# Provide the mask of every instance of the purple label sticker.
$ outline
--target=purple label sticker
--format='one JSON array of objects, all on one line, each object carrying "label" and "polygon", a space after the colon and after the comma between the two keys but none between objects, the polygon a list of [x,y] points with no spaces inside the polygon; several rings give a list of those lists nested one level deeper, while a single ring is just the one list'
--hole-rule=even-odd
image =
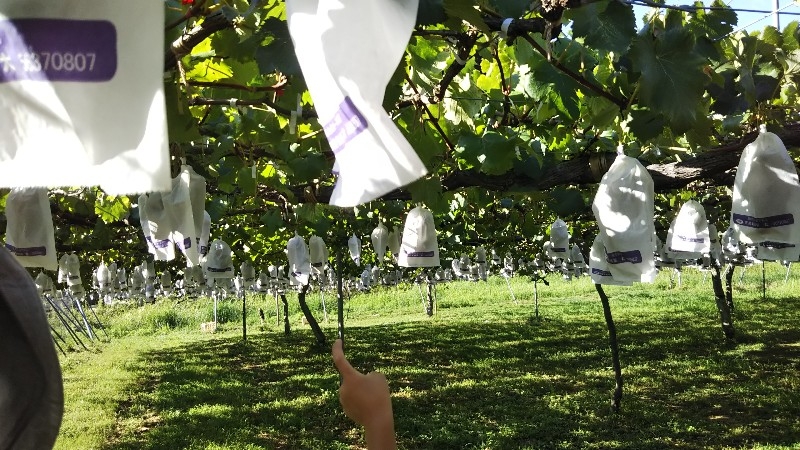
[{"label": "purple label sticker", "polygon": [[675,235],[674,237],[684,242],[695,243],[703,243],[705,239],[701,237],[691,237],[679,235]]},{"label": "purple label sticker", "polygon": [[98,82],[111,80],[117,69],[117,30],[111,22],[100,20],[80,20],[25,18],[23,19],[0,20],[0,83],[23,80],[49,81]]},{"label": "purple label sticker", "polygon": [[632,263],[641,263],[643,260],[640,251],[636,250],[621,252],[612,252],[606,254],[606,260],[609,264]]},{"label": "purple label sticker", "polygon": [[159,240],[155,240],[151,237],[153,236],[148,236],[147,239],[150,243],[151,245],[154,249],[165,248],[169,246],[171,242],[169,239]]},{"label": "purple label sticker", "polygon": [[13,246],[10,244],[6,243],[5,246],[10,252],[17,256],[21,257],[44,256],[46,255],[46,246],[32,247],[22,248]]},{"label": "purple label sticker", "polygon": [[606,277],[610,277],[612,276],[611,272],[596,268],[591,268],[592,274]]},{"label": "purple label sticker", "polygon": [[407,256],[410,257],[434,257],[434,251],[430,251],[426,252],[406,252]]},{"label": "purple label sticker", "polygon": [[779,249],[792,248],[796,246],[793,244],[780,242],[768,241],[764,241],[759,244],[759,246],[766,248],[775,249]]},{"label": "purple label sticker", "polygon": [[184,251],[190,248],[191,248],[191,239],[187,237],[183,241],[177,240],[179,241],[175,241],[176,246],[181,250]]},{"label": "purple label sticker", "polygon": [[341,151],[346,145],[350,141],[363,131],[368,128],[368,123],[349,97],[345,97],[339,108],[329,122],[324,125],[324,131],[327,137],[332,150],[335,154]]},{"label": "purple label sticker", "polygon": [[760,218],[734,213],[732,216],[732,221],[738,225],[753,228],[772,228],[794,224],[793,215],[790,213]]}]

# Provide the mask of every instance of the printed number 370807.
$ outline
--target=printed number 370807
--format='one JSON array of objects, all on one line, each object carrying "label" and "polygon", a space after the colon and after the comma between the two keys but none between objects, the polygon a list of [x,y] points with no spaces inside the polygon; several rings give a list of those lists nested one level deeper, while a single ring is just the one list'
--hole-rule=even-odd
[{"label": "printed number 370807", "polygon": [[87,52],[57,52],[41,51],[18,54],[18,58],[24,70],[28,72],[51,71],[80,72],[93,71],[94,69],[96,54]]}]

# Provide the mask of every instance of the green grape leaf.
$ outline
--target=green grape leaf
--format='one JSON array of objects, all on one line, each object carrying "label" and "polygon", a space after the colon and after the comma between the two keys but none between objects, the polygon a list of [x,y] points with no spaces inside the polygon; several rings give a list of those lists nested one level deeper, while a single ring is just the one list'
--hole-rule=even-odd
[{"label": "green grape leaf", "polygon": [[630,110],[630,120],[628,120],[627,125],[630,130],[637,138],[640,142],[645,142],[662,134],[665,124],[665,120],[662,114],[653,112],[648,110]]},{"label": "green grape leaf", "polygon": [[405,189],[409,191],[413,202],[420,202],[424,204],[433,211],[445,210],[449,207],[449,203],[444,200],[442,193],[442,187],[441,180],[437,177],[424,177],[406,186]]},{"label": "green grape leaf", "polygon": [[164,89],[168,134],[170,142],[189,142],[195,140],[200,140],[201,136],[198,128],[197,121],[192,115],[189,107],[182,97],[179,97],[179,85],[175,85],[165,84]]},{"label": "green grape leaf", "polygon": [[486,34],[490,34],[490,30],[484,21],[478,9],[476,9],[473,2],[466,2],[462,0],[444,0],[444,8],[448,16],[460,19],[470,24],[480,31]]},{"label": "green grape leaf", "polygon": [[85,240],[84,243],[90,248],[99,249],[108,247],[111,243],[112,237],[112,232],[102,219],[98,218],[96,222],[91,235],[91,239]]},{"label": "green grape leaf", "polygon": [[306,182],[315,179],[324,178],[325,173],[330,170],[330,166],[322,154],[307,154],[307,155],[295,158],[287,162],[296,179]]},{"label": "green grape leaf", "polygon": [[256,181],[253,177],[252,168],[250,167],[242,167],[238,172],[237,179],[239,188],[244,195],[254,195],[256,188]]},{"label": "green grape leaf", "polygon": [[570,8],[565,15],[565,19],[573,19],[572,29],[574,37],[584,37],[587,45],[597,49],[611,51],[618,53],[624,53],[630,45],[631,39],[636,35],[635,22],[635,16],[632,7],[616,1],[605,0],[584,5],[579,8]]},{"label": "green grape leaf", "polygon": [[301,70],[295,53],[293,43],[288,28],[287,22],[273,17],[271,17],[264,21],[259,33],[264,34],[271,38],[269,43],[258,48],[255,53],[255,59],[262,74],[272,73],[276,71],[288,75],[301,75]]},{"label": "green grape leaf", "polygon": [[[693,29],[705,35],[710,39],[714,40],[733,32],[738,20],[735,10],[731,9],[719,9],[707,10],[703,8],[699,8],[694,10],[689,26]],[[726,7],[725,3],[720,0],[715,0],[710,6],[717,8],[722,8]],[[703,6],[702,2],[695,2],[695,5]]]},{"label": "green grape leaf", "polygon": [[586,210],[586,204],[580,190],[571,188],[557,187],[549,192],[550,200],[548,203],[552,211],[559,216],[564,217],[579,213]]},{"label": "green grape leaf", "polygon": [[482,138],[484,154],[484,159],[481,166],[481,171],[490,175],[501,175],[511,170],[516,159],[515,142],[496,132],[486,132]]},{"label": "green grape leaf", "polygon": [[206,210],[209,214],[212,223],[216,223],[222,219],[228,211],[229,207],[228,203],[223,199],[219,197],[215,197],[206,202]]},{"label": "green grape leaf", "polygon": [[264,234],[271,235],[277,233],[284,225],[284,221],[279,210],[270,210],[261,216],[259,220],[263,224],[265,228],[263,231]]},{"label": "green grape leaf", "polygon": [[686,136],[691,148],[708,148],[711,144],[712,131],[714,126],[713,120],[709,118],[706,112],[702,111],[698,113],[698,120],[695,126],[686,132]]},{"label": "green grape leaf", "polygon": [[444,22],[447,18],[442,0],[420,0],[419,2],[416,21],[418,25],[432,25]]},{"label": "green grape leaf", "polygon": [[637,36],[630,51],[635,66],[641,73],[640,82],[640,103],[653,110],[662,112],[672,128],[678,130],[686,130],[698,119],[696,106],[701,100],[708,77],[704,72],[705,59],[694,52],[694,36],[685,28],[673,28],[664,32],[656,38],[646,34]]},{"label": "green grape leaf", "polygon": [[491,5],[496,9],[498,13],[507,18],[517,18],[523,16],[528,11],[531,4],[530,0],[490,0]]},{"label": "green grape leaf", "polygon": [[456,146],[456,153],[470,166],[477,166],[481,164],[480,159],[484,153],[483,144],[481,137],[476,135],[470,131],[463,131],[459,136]]},{"label": "green grape leaf", "polygon": [[433,130],[426,125],[421,125],[413,124],[407,130],[400,124],[405,136],[425,166],[429,168],[434,168],[437,158],[440,158],[444,151],[444,145],[436,137]]},{"label": "green grape leaf", "polygon": [[612,102],[603,97],[590,97],[585,100],[587,114],[585,116],[588,122],[597,129],[604,129],[612,125],[620,114],[620,107]]},{"label": "green grape leaf", "polygon": [[533,180],[538,180],[543,174],[542,165],[536,156],[531,155],[522,160],[514,160],[514,170],[525,175]]},{"label": "green grape leaf", "polygon": [[578,94],[581,88],[576,81],[558,70],[541,55],[536,55],[527,62],[530,71],[526,76],[526,85],[524,89],[525,93],[537,100],[541,100],[546,96],[554,107],[568,119],[576,119],[580,114],[580,98]]},{"label": "green grape leaf", "polygon": [[230,79],[233,75],[233,71],[230,66],[223,61],[216,61],[213,59],[206,59],[195,64],[190,70],[186,72],[186,78],[197,81],[213,82],[223,79]]},{"label": "green grape leaf", "polygon": [[800,49],[800,22],[796,21],[793,21],[786,25],[782,33],[783,38],[782,42],[783,42],[782,48],[787,52],[789,52]]},{"label": "green grape leaf", "polygon": [[109,223],[121,220],[129,215],[130,207],[130,199],[126,196],[107,196],[100,194],[95,203],[95,214],[106,223]]},{"label": "green grape leaf", "polygon": [[263,82],[258,65],[253,61],[242,62],[235,60],[226,61],[233,73],[231,80],[235,83],[248,86],[254,83],[259,83]]}]

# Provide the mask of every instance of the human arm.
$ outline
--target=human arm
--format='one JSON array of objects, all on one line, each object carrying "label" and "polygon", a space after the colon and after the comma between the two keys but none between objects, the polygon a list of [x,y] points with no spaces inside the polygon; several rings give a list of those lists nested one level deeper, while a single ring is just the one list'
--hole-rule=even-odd
[{"label": "human arm", "polygon": [[396,450],[396,445],[392,406],[388,383],[384,375],[378,372],[371,372],[365,375],[351,366],[344,355],[342,341],[338,338],[333,345],[332,354],[334,363],[342,378],[342,383],[339,390],[340,401],[347,416],[364,427],[368,450]]}]

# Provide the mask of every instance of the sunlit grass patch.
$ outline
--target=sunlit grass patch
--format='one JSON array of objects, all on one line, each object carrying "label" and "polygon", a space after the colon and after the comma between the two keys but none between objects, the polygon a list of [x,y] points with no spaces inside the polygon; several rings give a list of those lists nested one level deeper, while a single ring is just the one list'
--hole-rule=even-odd
[{"label": "sunlit grass patch", "polygon": [[[798,300],[793,279],[784,285],[780,267],[767,271],[767,299],[761,299],[760,279],[753,269],[734,292],[737,343],[724,341],[710,283],[699,271],[685,270],[680,288],[662,272],[654,285],[606,288],[617,327],[624,384],[622,410],[614,415],[609,406],[614,385],[606,326],[594,286],[585,277],[569,282],[550,276],[550,286],[538,285],[539,313],[536,317],[532,283],[522,278],[511,279],[514,301],[505,280],[494,276],[489,283],[460,282],[437,286],[438,308],[435,317],[426,316],[417,285],[373,289],[369,294],[354,293],[345,301],[346,351],[354,366],[364,371],[381,370],[390,379],[400,448],[419,449],[473,448],[478,449],[605,448],[638,449],[687,448],[754,448],[787,449],[800,447],[800,341]],[[235,299],[224,300],[225,308],[236,313],[213,334],[200,333],[199,323],[209,319],[211,300],[172,302],[103,312],[114,339],[96,352],[71,353],[63,361],[67,394],[67,413],[57,448],[150,449],[176,448],[275,449],[363,448],[362,432],[342,414],[337,395],[338,378],[327,350],[312,350],[310,329],[300,323],[296,295],[289,293],[292,336],[283,336],[283,323],[275,323],[274,298],[254,295],[248,299],[248,341],[241,342],[241,303]],[[336,336],[336,301],[332,292],[324,295],[330,320],[325,323],[318,292],[307,299],[329,340]],[[153,317],[168,317],[183,318],[177,326],[156,326]],[[260,307],[268,316],[263,326],[257,313]]]}]

